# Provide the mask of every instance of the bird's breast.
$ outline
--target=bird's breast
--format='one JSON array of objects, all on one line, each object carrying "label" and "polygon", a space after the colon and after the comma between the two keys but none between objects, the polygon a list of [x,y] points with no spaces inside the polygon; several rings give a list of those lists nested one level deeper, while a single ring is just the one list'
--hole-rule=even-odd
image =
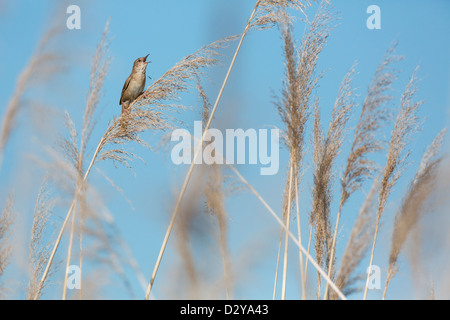
[{"label": "bird's breast", "polygon": [[129,86],[127,92],[129,89],[129,93],[131,97],[133,100],[139,96],[143,91],[145,86],[145,76],[137,75],[135,75],[135,76],[131,78]]}]

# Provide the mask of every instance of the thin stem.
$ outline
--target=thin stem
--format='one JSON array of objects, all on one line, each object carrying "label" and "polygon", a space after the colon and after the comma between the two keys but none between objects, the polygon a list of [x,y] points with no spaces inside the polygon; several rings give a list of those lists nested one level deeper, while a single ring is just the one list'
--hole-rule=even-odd
[{"label": "thin stem", "polygon": [[[310,225],[309,236],[308,242],[308,246],[307,251],[309,255],[310,252],[311,245],[312,233],[312,225]],[[307,279],[308,267],[309,260],[307,258],[305,266],[305,283]]]},{"label": "thin stem", "polygon": [[83,259],[83,235],[84,223],[84,219],[83,210],[81,210],[80,213],[80,255],[79,259],[80,275],[80,280],[79,278],[80,283],[79,296],[80,300],[82,300],[82,283]]},{"label": "thin stem", "polygon": [[382,300],[385,300],[386,295],[389,284],[392,276],[392,273],[391,268],[388,272],[388,276],[387,276],[384,289],[383,293]]},{"label": "thin stem", "polygon": [[374,254],[377,238],[379,226],[379,224],[381,216],[381,209],[379,206],[379,211],[377,217],[375,232],[374,237],[371,254],[370,258],[369,267],[370,268],[368,273],[365,287],[363,300],[366,300],[367,297],[368,287],[370,279],[371,271],[371,267],[373,263]]},{"label": "thin stem", "polygon": [[310,243],[308,246],[308,251],[304,248],[295,236],[288,230],[286,226],[283,222],[273,210],[261,196],[253,187],[239,172],[235,167],[231,165],[227,165],[239,178],[250,190],[260,201],[267,209],[272,216],[273,216],[280,226],[284,229],[287,234],[298,247],[302,253],[306,256],[307,259],[317,270],[330,285],[331,287],[337,294],[342,300],[346,300],[345,296],[332,280],[331,280],[323,269],[319,265],[309,253]]},{"label": "thin stem", "polygon": [[[331,277],[331,275],[335,251],[336,242],[338,229],[343,203],[345,198],[341,197],[337,217],[334,233],[332,244],[331,251],[330,259],[328,269],[328,276]],[[328,296],[329,286],[327,282],[324,295],[324,300],[328,300]]]},{"label": "thin stem", "polygon": [[[299,242],[302,243],[301,227],[299,209],[299,202],[298,185],[297,176],[296,174],[295,182],[295,186],[296,206],[296,212],[297,222],[298,236]],[[302,300],[306,300],[306,276],[304,273],[304,268],[303,255],[301,251],[302,250],[299,250],[300,268],[301,275],[302,293]]]},{"label": "thin stem", "polygon": [[52,263],[57,250],[61,241],[65,228],[75,206],[82,187],[85,183],[98,155],[103,144],[104,138],[103,136],[98,145],[87,170],[82,181],[81,186],[78,186],[74,198],[66,216],[57,238],[54,246],[50,256],[45,270],[40,281],[37,292],[34,299],[36,300],[39,296],[42,289],[43,285],[46,280]]},{"label": "thin stem", "polygon": [[73,242],[75,227],[76,208],[75,207],[75,212],[72,216],[71,224],[71,230],[69,244],[67,256],[66,269],[63,285],[63,293],[62,300],[66,300],[67,292],[67,285],[69,270],[70,265],[71,257]]},{"label": "thin stem", "polygon": [[[285,300],[286,294],[287,269],[288,251],[289,238],[285,236],[284,258],[283,278],[282,285],[282,300]],[[286,227],[288,231],[290,228],[290,219],[291,209],[292,191],[293,169],[293,165],[292,163],[290,167],[289,182],[288,203],[286,217]]]},{"label": "thin stem", "polygon": [[279,243],[278,249],[277,260],[276,268],[274,285],[273,294],[273,300],[275,300],[276,294],[277,282],[278,276],[279,266],[281,251],[281,246],[284,233],[284,229],[282,228],[281,227]]},{"label": "thin stem", "polygon": [[[227,254],[223,245],[221,245],[222,263],[223,264],[224,280],[225,287],[226,299],[228,300],[230,299],[229,290],[229,278],[228,263]],[[220,233],[221,243],[224,243],[224,236],[222,228],[220,228]]]},{"label": "thin stem", "polygon": [[248,21],[232,60],[217,98],[207,123],[205,126],[201,140],[195,152],[194,158],[187,173],[174,210],[159,253],[146,293],[145,299],[148,300],[152,289],[155,278],[171,233],[175,221],[183,198],[192,174],[197,159],[200,153],[205,139],[221,98],[239,52],[245,36],[253,19],[260,1],[258,0]]}]

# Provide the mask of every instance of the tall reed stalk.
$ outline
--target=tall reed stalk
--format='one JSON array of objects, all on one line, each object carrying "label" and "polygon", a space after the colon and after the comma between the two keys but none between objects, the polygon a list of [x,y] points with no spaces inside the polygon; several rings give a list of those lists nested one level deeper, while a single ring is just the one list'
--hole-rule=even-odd
[{"label": "tall reed stalk", "polygon": [[[312,92],[316,86],[320,77],[315,74],[318,58],[324,46],[328,36],[330,16],[324,3],[319,9],[314,19],[308,26],[307,32],[303,36],[301,46],[297,49],[293,35],[293,27],[289,16],[284,10],[280,14],[280,28],[284,46],[283,50],[285,62],[285,77],[281,94],[275,104],[285,127],[284,132],[285,142],[290,154],[288,173],[283,202],[283,222],[290,228],[291,211],[296,199],[298,203],[298,194],[296,194],[300,180],[300,175],[299,171],[303,164],[306,124],[309,118],[310,111],[310,104]],[[285,242],[282,289],[282,299],[285,298],[287,275],[288,238],[286,235]],[[281,243],[284,231],[283,227],[281,230],[274,287],[274,298],[275,298]],[[304,281],[302,272],[302,287],[305,287]]]},{"label": "tall reed stalk", "polygon": [[192,163],[187,173],[177,201],[165,236],[154,268],[151,277],[145,297],[146,300],[148,300],[152,289],[155,278],[171,233],[175,221],[183,198],[185,193],[194,168],[194,166],[202,148],[205,137],[213,119],[224,90],[227,83],[237,57],[245,36],[250,28],[250,24],[254,17],[257,9],[261,0],[258,0],[255,6],[248,22],[242,34],[238,45],[220,90],[215,103],[211,111],[210,116],[204,128],[204,132],[198,147],[195,151]]}]

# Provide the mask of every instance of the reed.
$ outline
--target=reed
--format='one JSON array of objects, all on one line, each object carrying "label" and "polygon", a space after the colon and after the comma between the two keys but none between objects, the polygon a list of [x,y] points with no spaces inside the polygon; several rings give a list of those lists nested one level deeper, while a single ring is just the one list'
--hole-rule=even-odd
[{"label": "reed", "polygon": [[[418,69],[416,68],[402,96],[400,104],[400,109],[392,132],[391,139],[387,155],[386,164],[382,175],[378,197],[378,205],[372,249],[369,266],[373,263],[375,247],[379,229],[380,221],[386,205],[389,196],[393,188],[402,174],[405,165],[410,153],[407,147],[412,135],[418,130],[419,120],[417,116],[417,112],[419,108],[423,103],[422,101],[415,101],[417,73]],[[370,271],[368,273],[363,300],[367,298],[368,287],[370,276]]]},{"label": "reed", "polygon": [[408,190],[403,200],[401,207],[396,216],[392,235],[391,252],[390,250],[388,272],[383,293],[383,300],[385,299],[388,287],[390,282],[397,272],[398,258],[403,246],[412,230],[416,227],[420,220],[433,206],[427,205],[434,190],[436,185],[439,167],[442,161],[442,156],[439,155],[443,142],[446,130],[444,128],[438,135],[426,151],[424,155],[414,178],[411,182]]},{"label": "reed", "polygon": [[37,197],[34,213],[30,242],[29,257],[29,278],[27,296],[27,300],[36,300],[40,298],[44,291],[49,279],[55,271],[55,266],[49,269],[43,282],[39,278],[43,272],[50,258],[51,250],[51,245],[49,241],[50,237],[49,224],[52,214],[52,209],[56,200],[51,199],[49,191],[46,182],[41,187],[41,188]]}]

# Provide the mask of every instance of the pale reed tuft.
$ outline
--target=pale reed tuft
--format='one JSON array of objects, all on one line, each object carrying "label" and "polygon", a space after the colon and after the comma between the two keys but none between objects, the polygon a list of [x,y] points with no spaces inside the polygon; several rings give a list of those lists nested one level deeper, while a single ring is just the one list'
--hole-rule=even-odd
[{"label": "pale reed tuft", "polygon": [[[400,177],[410,153],[407,146],[412,136],[419,128],[419,120],[417,116],[417,112],[419,108],[423,103],[422,101],[415,101],[416,87],[415,85],[418,68],[416,68],[401,98],[400,109],[392,132],[390,144],[388,151],[386,163],[382,176],[378,197],[378,204],[377,217],[370,261],[369,265],[372,265],[373,261],[376,242],[381,218],[385,208],[390,193]],[[364,300],[367,296],[368,286],[370,273],[369,272],[364,293]]]},{"label": "pale reed tuft", "polygon": [[396,274],[398,257],[410,233],[417,225],[422,216],[434,208],[429,202],[437,181],[437,177],[439,166],[443,158],[438,156],[440,150],[442,146],[446,130],[444,128],[438,135],[427,149],[419,166],[419,168],[403,200],[402,205],[396,216],[392,237],[391,251],[389,257],[389,267],[383,295],[384,300],[389,283]]},{"label": "pale reed tuft", "polygon": [[29,264],[29,275],[27,295],[27,300],[38,300],[42,295],[49,279],[55,270],[54,265],[49,271],[45,279],[41,283],[40,278],[49,260],[51,252],[51,246],[49,240],[49,221],[52,215],[52,208],[54,205],[54,200],[50,198],[47,186],[45,182],[41,187],[35,204],[30,243]]},{"label": "pale reed tuft", "polygon": [[[402,59],[395,54],[396,43],[394,43],[387,51],[382,61],[379,65],[373,78],[369,86],[367,94],[362,106],[361,112],[358,123],[356,127],[350,153],[347,159],[345,170],[341,179],[341,197],[337,214],[332,246],[331,247],[331,256],[328,267],[330,272],[332,271],[335,258],[336,243],[342,210],[349,197],[356,191],[361,189],[363,182],[371,178],[376,174],[377,168],[375,162],[368,157],[382,150],[383,143],[380,130],[386,126],[389,115],[385,105],[392,99],[388,94],[393,82],[396,78],[396,72],[394,68],[394,63]],[[325,291],[325,299],[327,298],[328,288],[327,284]]]}]

